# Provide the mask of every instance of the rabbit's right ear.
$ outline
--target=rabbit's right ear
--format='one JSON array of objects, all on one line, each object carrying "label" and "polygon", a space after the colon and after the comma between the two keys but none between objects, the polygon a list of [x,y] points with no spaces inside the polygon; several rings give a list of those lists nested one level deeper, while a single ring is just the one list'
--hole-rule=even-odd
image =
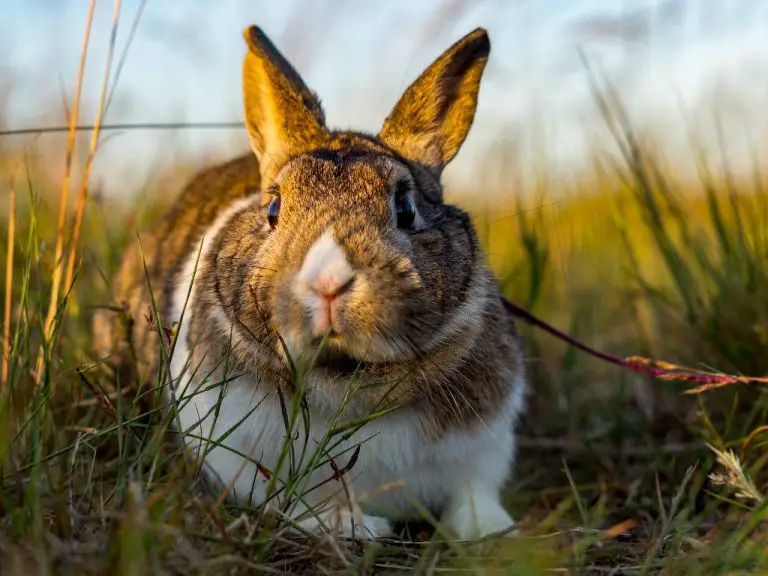
[{"label": "rabbit's right ear", "polygon": [[259,27],[251,26],[243,30],[248,49],[243,65],[243,83],[246,127],[252,146],[261,166],[262,185],[269,185],[285,161],[296,155],[316,147],[326,140],[328,132],[324,124],[324,114],[317,96],[305,85],[300,76]]}]

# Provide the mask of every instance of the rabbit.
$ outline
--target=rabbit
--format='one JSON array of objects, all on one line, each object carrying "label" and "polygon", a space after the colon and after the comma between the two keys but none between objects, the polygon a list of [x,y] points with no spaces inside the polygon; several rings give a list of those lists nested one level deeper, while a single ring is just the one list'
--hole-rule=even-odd
[{"label": "rabbit", "polygon": [[[475,539],[499,532],[515,535],[515,523],[501,503],[501,490],[510,475],[516,454],[516,425],[526,401],[526,378],[520,336],[502,306],[499,287],[488,267],[469,214],[445,202],[440,174],[460,149],[474,120],[481,79],[491,49],[488,33],[479,27],[453,44],[406,89],[376,135],[327,129],[320,100],[258,26],[244,29],[247,48],[243,64],[245,124],[253,153],[198,173],[163,218],[126,251],[116,283],[128,323],[102,313],[93,320],[105,353],[127,366],[127,349],[134,350],[143,379],[160,369],[171,376],[165,394],[190,457],[200,462],[204,482],[239,504],[266,505],[288,517],[293,528],[311,532],[332,531],[364,539],[391,535],[396,522],[430,514],[459,539]],[[296,473],[299,456],[304,456],[303,497],[288,502],[282,482]]]}]

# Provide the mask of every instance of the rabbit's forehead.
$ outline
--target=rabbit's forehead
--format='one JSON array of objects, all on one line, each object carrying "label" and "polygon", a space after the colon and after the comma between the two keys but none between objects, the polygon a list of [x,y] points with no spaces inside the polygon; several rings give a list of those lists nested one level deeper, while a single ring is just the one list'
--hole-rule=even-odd
[{"label": "rabbit's forehead", "polygon": [[318,149],[292,159],[279,173],[276,182],[282,195],[323,194],[327,193],[338,194],[346,191],[378,195],[379,193],[388,195],[400,180],[411,179],[409,169],[400,161],[390,156],[362,149],[346,150]]}]

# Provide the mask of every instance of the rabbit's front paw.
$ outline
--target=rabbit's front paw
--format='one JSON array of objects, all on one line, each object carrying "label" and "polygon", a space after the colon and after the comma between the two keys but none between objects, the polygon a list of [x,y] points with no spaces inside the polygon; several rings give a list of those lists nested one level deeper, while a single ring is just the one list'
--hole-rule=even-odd
[{"label": "rabbit's front paw", "polygon": [[345,538],[355,538],[361,540],[368,540],[390,535],[392,531],[390,523],[386,518],[359,513],[353,515],[348,507],[338,506],[305,519],[298,523],[304,530],[317,532],[330,531]]},{"label": "rabbit's front paw", "polygon": [[451,504],[442,516],[442,523],[452,531],[461,540],[469,540],[481,538],[499,532],[506,531],[504,536],[517,536],[517,530],[510,530],[514,525],[514,521],[504,509],[496,497],[480,493],[458,499]]},{"label": "rabbit's front paw", "polygon": [[377,516],[365,515],[362,516],[362,521],[352,524],[352,518],[350,514],[342,526],[341,535],[348,538],[369,539],[374,539],[390,535],[392,532],[390,522],[386,519]]}]

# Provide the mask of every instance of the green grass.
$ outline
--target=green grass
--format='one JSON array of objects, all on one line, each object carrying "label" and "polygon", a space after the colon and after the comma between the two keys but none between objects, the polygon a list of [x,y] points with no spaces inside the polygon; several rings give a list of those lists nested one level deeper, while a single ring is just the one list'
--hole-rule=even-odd
[{"label": "green grass", "polygon": [[[12,283],[12,312],[8,385],[0,396],[0,550],[4,574],[295,573],[435,573],[449,570],[469,573],[724,574],[768,571],[768,386],[734,385],[690,395],[687,383],[654,379],[593,360],[543,333],[522,326],[532,382],[531,404],[519,430],[521,451],[505,500],[523,535],[482,549],[421,535],[416,525],[408,542],[388,541],[360,545],[314,537],[297,538],[260,511],[228,505],[202,488],[194,464],[182,456],[169,425],[174,414],[142,411],[135,395],[136,382],[113,382],[108,368],[93,357],[90,320],[95,307],[110,302],[108,286],[125,245],[164,208],[160,203],[123,203],[90,197],[81,238],[82,260],[65,312],[57,318],[53,342],[42,338],[50,291],[58,185],[32,157],[16,173],[17,208]],[[543,179],[525,196],[507,194],[490,210],[479,206],[471,189],[454,195],[473,215],[492,266],[508,297],[585,342],[618,356],[640,354],[697,368],[758,376],[768,375],[768,192],[758,164],[751,176],[710,169],[703,160],[698,179],[683,182],[630,129],[615,102],[603,107],[622,157],[559,190]],[[295,464],[300,445],[285,447],[285,459],[294,469],[283,491],[301,499],[307,470],[321,462],[320,456]],[[0,258],[8,258],[8,215],[2,207]],[[33,368],[43,344],[45,377],[36,385]],[[286,406],[286,420],[295,425],[303,417],[300,404]],[[174,168],[147,181],[174,180]],[[139,195],[154,198],[151,183]],[[151,394],[166,384],[161,376]]]},{"label": "green grass", "polygon": [[[224,504],[201,488],[194,465],[183,458],[168,427],[171,417],[158,411],[142,416],[129,382],[115,383],[92,356],[88,326],[94,305],[108,302],[107,283],[136,225],[121,225],[128,215],[100,200],[89,203],[83,237],[84,255],[67,313],[56,322],[61,341],[45,352],[46,377],[38,388],[31,376],[41,338],[50,282],[53,211],[29,167],[18,212],[12,300],[14,306],[9,386],[2,396],[0,459],[3,486],[0,541],[8,573],[235,573],[253,571],[301,573],[425,572],[441,569],[532,574],[561,568],[571,572],[718,574],[767,569],[765,492],[768,433],[749,436],[766,423],[768,408],[764,386],[732,386],[694,396],[683,395],[685,384],[654,380],[607,365],[576,352],[550,337],[523,326],[532,380],[531,408],[521,427],[521,455],[505,499],[524,535],[483,553],[433,537],[419,543],[382,542],[363,546],[292,536],[261,513]],[[758,179],[743,187],[702,172],[700,188],[677,188],[671,175],[661,174],[647,150],[614,176],[604,175],[596,194],[573,192],[565,201],[551,205],[545,189],[536,201],[522,198],[505,208],[474,214],[483,243],[509,297],[589,343],[618,355],[640,353],[697,367],[756,375],[768,374],[766,347],[768,284],[767,195]],[[300,498],[306,466],[297,468],[287,489]],[[707,443],[719,450],[733,450],[741,460],[720,465]],[[301,412],[287,408],[287,417],[295,423]]]}]

